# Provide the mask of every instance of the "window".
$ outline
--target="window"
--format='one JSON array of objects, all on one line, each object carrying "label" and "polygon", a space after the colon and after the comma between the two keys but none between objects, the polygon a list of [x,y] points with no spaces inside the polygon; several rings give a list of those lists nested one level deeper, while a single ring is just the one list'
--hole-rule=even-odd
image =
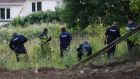
[{"label": "window", "polygon": [[32,3],[32,12],[35,12],[36,11],[36,7],[35,3]]},{"label": "window", "polygon": [[1,13],[0,19],[5,19],[5,8],[0,8],[0,13],[1,11],[0,15]]},{"label": "window", "polygon": [[10,19],[10,9],[6,9],[6,15],[7,15],[6,19]]},{"label": "window", "polygon": [[41,11],[42,11],[42,3],[40,2],[33,2],[32,5],[32,12]]},{"label": "window", "polygon": [[10,9],[8,8],[0,8],[0,19],[2,20],[6,20],[10,19]]},{"label": "window", "polygon": [[42,9],[42,3],[41,2],[37,2],[37,11],[41,11]]}]

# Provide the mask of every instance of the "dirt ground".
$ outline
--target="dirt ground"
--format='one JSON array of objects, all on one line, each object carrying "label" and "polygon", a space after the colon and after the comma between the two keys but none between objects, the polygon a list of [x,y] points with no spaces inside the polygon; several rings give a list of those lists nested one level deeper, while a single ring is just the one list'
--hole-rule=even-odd
[{"label": "dirt ground", "polygon": [[133,64],[118,65],[118,66],[111,68],[113,67],[106,67],[100,68],[96,69],[98,68],[88,67],[83,67],[85,68],[70,71],[68,70],[63,70],[51,68],[47,68],[37,69],[39,70],[35,69],[30,69],[24,70],[12,71],[2,68],[0,70],[0,79],[140,79],[140,62],[137,62],[135,65]]}]

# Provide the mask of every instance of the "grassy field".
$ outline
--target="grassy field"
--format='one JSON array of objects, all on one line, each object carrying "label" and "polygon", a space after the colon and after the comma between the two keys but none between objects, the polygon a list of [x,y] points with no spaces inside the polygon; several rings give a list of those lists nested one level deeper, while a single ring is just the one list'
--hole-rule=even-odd
[{"label": "grassy field", "polygon": [[[39,25],[35,24],[37,25],[32,25],[25,28],[17,27],[12,27],[4,28],[0,29],[0,56],[1,60],[0,65],[11,70],[25,69],[29,68],[33,68],[50,67],[59,68],[64,69],[66,66],[67,65],[71,66],[77,63],[77,54],[76,50],[80,43],[81,43],[86,40],[90,42],[90,43],[93,48],[93,53],[97,52],[99,50],[105,46],[104,43],[104,33],[106,28],[101,25],[92,26],[94,27],[93,29],[90,25],[87,29],[83,30],[77,30],[75,31],[72,29],[67,30],[70,31],[72,33],[73,39],[70,47],[70,51],[69,52],[65,54],[64,58],[60,58],[59,41],[60,30],[62,26],[66,26],[65,25],[55,24],[41,24]],[[17,63],[16,60],[14,52],[10,50],[9,45],[8,47],[9,41],[13,32],[17,32],[26,36],[29,40],[25,45],[27,49],[30,61],[28,62],[20,61],[22,62]],[[42,31],[45,27],[49,28],[49,35],[52,36],[52,39],[50,43],[51,51],[51,55],[49,55],[44,58],[40,57],[40,44],[39,46],[40,41],[38,38],[38,36]],[[117,46],[116,54],[116,58],[127,52],[126,46],[126,42],[124,41]],[[103,64],[107,62],[109,62],[107,58],[107,54],[100,56],[93,60],[95,64]],[[6,56],[10,53],[13,53],[9,56]],[[21,56],[21,59],[24,59],[24,56]],[[122,29],[122,34],[124,34],[124,32]],[[48,59],[48,57],[49,56],[52,58]],[[6,59],[3,59],[4,58]]]}]

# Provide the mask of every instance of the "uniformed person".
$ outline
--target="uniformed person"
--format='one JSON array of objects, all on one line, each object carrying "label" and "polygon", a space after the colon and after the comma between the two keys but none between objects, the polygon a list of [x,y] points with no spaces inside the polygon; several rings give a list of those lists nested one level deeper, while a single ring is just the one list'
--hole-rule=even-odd
[{"label": "uniformed person", "polygon": [[51,41],[51,37],[49,36],[48,35],[48,29],[46,28],[45,27],[43,31],[39,36],[41,43],[40,42],[41,48],[41,55],[42,57],[46,57],[46,54],[49,58],[51,55],[51,47],[50,49],[49,41]]},{"label": "uniformed person", "polygon": [[19,55],[21,54],[25,54],[26,61],[27,59],[28,61],[28,57],[26,49],[24,45],[27,41],[27,38],[25,36],[21,35],[20,35],[15,32],[14,34],[13,32],[13,36],[9,44],[11,50],[15,51],[17,62],[21,61],[20,60]]},{"label": "uniformed person", "polygon": [[63,57],[64,55],[64,51],[65,53],[68,49],[69,50],[70,45],[72,38],[71,34],[68,32],[67,32],[65,27],[63,27],[61,28],[60,41],[60,57]]},{"label": "uniformed person", "polygon": [[82,56],[86,54],[88,56],[90,56],[92,53],[92,48],[88,42],[86,40],[84,43],[80,44],[78,48],[77,47],[78,55],[77,53],[78,61],[81,61],[82,60]]},{"label": "uniformed person", "polygon": [[[113,22],[112,26],[108,28],[107,29],[105,35],[105,41],[106,39],[105,44],[109,44],[116,40],[117,38],[121,37],[120,32],[120,28],[119,30],[118,23],[117,22]],[[108,58],[112,61],[113,61],[116,48],[116,46],[113,46],[110,50],[109,48],[107,55],[108,53]]]},{"label": "uniformed person", "polygon": [[[137,38],[137,34],[134,34],[128,38],[127,41],[128,52],[131,53],[134,51],[135,41],[136,43]],[[127,31],[129,31],[134,30],[137,26],[132,19],[129,19],[128,22],[128,26],[126,27]]]}]

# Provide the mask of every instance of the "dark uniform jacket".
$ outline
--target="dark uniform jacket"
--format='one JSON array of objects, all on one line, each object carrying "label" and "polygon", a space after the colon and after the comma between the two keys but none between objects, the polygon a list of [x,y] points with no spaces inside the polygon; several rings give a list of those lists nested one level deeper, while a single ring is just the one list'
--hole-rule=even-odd
[{"label": "dark uniform jacket", "polygon": [[65,48],[70,45],[70,43],[72,39],[72,37],[70,33],[68,32],[61,32],[60,37],[60,46],[64,48]]},{"label": "dark uniform jacket", "polygon": [[14,35],[12,39],[11,40],[9,45],[11,50],[13,50],[17,53],[25,53],[26,51],[25,46],[24,48],[24,44],[27,40],[27,38],[26,38],[22,35]]},{"label": "dark uniform jacket", "polygon": [[87,43],[82,43],[84,44],[80,44],[79,48],[77,48],[77,51],[80,52],[85,52],[83,53],[88,52],[92,51],[92,50],[91,46]]},{"label": "dark uniform jacket", "polygon": [[112,42],[118,38],[119,37],[121,37],[119,28],[116,26],[112,26],[108,28],[107,29],[105,34],[107,37],[107,44],[111,43]]},{"label": "dark uniform jacket", "polygon": [[135,23],[129,23],[128,26],[129,30],[135,29],[137,27]]}]

